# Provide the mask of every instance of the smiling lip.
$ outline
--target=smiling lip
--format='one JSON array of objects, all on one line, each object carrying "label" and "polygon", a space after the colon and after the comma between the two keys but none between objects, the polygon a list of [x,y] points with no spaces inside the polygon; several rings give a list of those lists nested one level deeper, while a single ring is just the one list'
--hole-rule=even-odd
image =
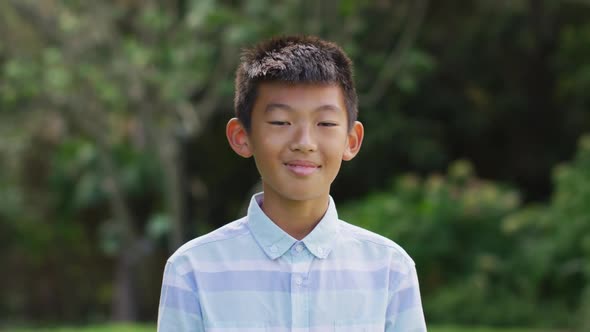
[{"label": "smiling lip", "polygon": [[285,165],[289,170],[297,175],[302,176],[306,176],[311,174],[317,171],[321,166],[318,165],[312,162],[306,161],[300,161],[296,160],[298,161],[292,161],[284,163]]}]

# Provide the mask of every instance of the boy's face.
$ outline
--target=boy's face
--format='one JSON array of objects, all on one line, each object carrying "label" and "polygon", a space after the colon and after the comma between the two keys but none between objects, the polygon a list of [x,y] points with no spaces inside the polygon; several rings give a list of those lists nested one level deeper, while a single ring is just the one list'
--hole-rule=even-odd
[{"label": "boy's face", "polygon": [[236,118],[228,123],[227,133],[230,144],[237,153],[245,157],[253,156],[262,179],[265,195],[275,195],[282,199],[298,201],[324,199],[329,193],[330,187],[340,168],[342,160],[350,160],[356,155],[362,142],[363,128],[360,122],[355,122],[352,128],[348,130],[347,112],[342,91],[338,85],[315,84],[295,84],[269,82],[260,84],[251,116],[251,131],[247,133]]}]

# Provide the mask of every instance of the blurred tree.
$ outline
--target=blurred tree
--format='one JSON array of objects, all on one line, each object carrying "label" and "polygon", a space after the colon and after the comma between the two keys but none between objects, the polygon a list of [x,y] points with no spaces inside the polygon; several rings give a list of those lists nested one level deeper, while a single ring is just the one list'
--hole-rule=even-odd
[{"label": "blurred tree", "polygon": [[389,190],[372,194],[364,199],[341,208],[340,214],[344,220],[350,220],[361,226],[393,239],[405,249],[415,261],[420,278],[425,311],[431,321],[450,323],[519,325],[532,323],[533,312],[530,307],[518,305],[527,300],[519,296],[520,290],[511,291],[512,281],[508,267],[513,246],[512,240],[500,228],[500,220],[517,210],[521,203],[519,193],[513,189],[476,178],[471,163],[464,161],[458,161],[450,166],[447,176],[435,175],[423,179],[413,173],[397,178]]},{"label": "blurred tree", "polygon": [[[185,195],[188,190],[180,150],[188,136],[197,136],[224,97],[232,96],[228,84],[240,35],[232,34],[232,27],[221,28],[232,17],[212,5],[195,1],[163,4],[156,1],[58,2],[12,1],[3,5],[7,17],[17,26],[24,26],[29,38],[16,38],[10,49],[3,48],[5,56],[2,97],[5,106],[46,120],[64,123],[62,142],[53,142],[52,147],[74,145],[73,154],[65,151],[57,156],[65,160],[55,159],[51,150],[35,143],[34,150],[42,153],[22,162],[31,170],[22,175],[25,189],[44,184],[32,182],[47,180],[48,174],[29,177],[35,172],[52,170],[63,174],[79,156],[92,163],[75,170],[79,181],[70,184],[81,199],[70,201],[70,191],[58,198],[66,212],[108,202],[111,213],[106,215],[102,241],[117,258],[113,303],[114,319],[135,319],[137,310],[135,288],[137,266],[152,246],[150,235],[158,235],[170,226],[169,244],[172,251],[186,240],[184,221],[188,216]],[[143,207],[146,211],[139,213],[132,205],[132,199],[150,193],[141,190],[151,187],[162,188],[163,211],[158,205]],[[151,160],[157,162],[162,176],[150,166]],[[183,6],[186,11],[181,17],[178,6]]]},{"label": "blurred tree", "polygon": [[[561,320],[572,325],[577,324],[584,330],[588,323],[585,313],[588,309],[588,291],[590,287],[590,272],[588,263],[590,256],[590,204],[590,135],[586,134],[580,138],[576,155],[572,161],[558,165],[553,171],[553,181],[555,188],[548,205],[530,205],[504,219],[502,223],[503,230],[515,240],[514,254],[512,258],[511,271],[520,277],[515,280],[519,288],[526,290],[527,296],[531,298],[531,302],[538,303],[552,311],[554,320]],[[567,321],[558,314],[565,311],[572,314]]]},{"label": "blurred tree", "polygon": [[[478,174],[486,178],[511,182],[521,187],[525,201],[547,200],[550,194],[550,172],[555,163],[571,158],[574,153],[576,140],[584,132],[590,130],[590,114],[587,95],[576,88],[584,87],[587,50],[587,29],[590,6],[582,2],[533,0],[504,2],[490,1],[431,3],[415,42],[405,54],[403,65],[379,98],[371,105],[362,105],[360,115],[367,128],[366,140],[362,152],[351,166],[345,167],[333,191],[341,200],[361,196],[372,188],[384,188],[383,176],[410,170],[426,173],[434,171],[442,172],[451,160],[466,158],[473,161]],[[382,2],[364,9],[365,22],[358,31],[354,55],[359,88],[365,98],[376,77],[384,75],[381,64],[386,63],[380,50],[395,41],[401,41],[404,37],[385,30],[387,26],[402,21],[394,14],[404,7],[400,4]],[[384,10],[382,6],[389,6],[390,10]]]}]

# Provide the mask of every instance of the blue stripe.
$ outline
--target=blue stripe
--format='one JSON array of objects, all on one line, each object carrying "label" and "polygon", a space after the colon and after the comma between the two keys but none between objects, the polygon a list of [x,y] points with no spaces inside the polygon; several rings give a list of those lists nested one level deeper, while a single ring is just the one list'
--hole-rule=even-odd
[{"label": "blue stripe", "polygon": [[402,274],[395,272],[390,272],[388,267],[373,271],[344,270],[332,271],[314,271],[310,272],[310,289],[314,291],[325,290],[376,290],[387,289],[389,285],[389,278],[400,278]]},{"label": "blue stripe", "polygon": [[397,293],[399,303],[398,312],[402,312],[414,307],[418,306],[418,301],[419,295],[416,287],[410,287],[412,288],[407,288]]},{"label": "blue stripe", "polygon": [[[275,292],[291,292],[291,279],[296,273],[273,271],[224,271],[222,272],[198,272],[193,276],[185,278],[201,291],[209,292],[222,291],[252,291]],[[372,290],[387,289],[391,278],[401,278],[403,274],[392,272],[387,268],[374,271],[361,272],[354,270],[322,271],[311,271],[308,276],[303,276],[306,280],[304,288],[314,291],[323,290]],[[295,286],[292,291],[298,291]]]},{"label": "blue stripe", "polygon": [[417,286],[404,289],[392,295],[392,299],[390,305],[387,310],[387,316],[394,317],[400,313],[415,307],[419,307],[419,291]]},{"label": "blue stripe", "polygon": [[198,299],[193,292],[187,290],[172,286],[168,285],[163,286],[162,294],[163,294],[161,306],[175,309],[183,311],[187,313],[201,315],[201,307]]},{"label": "blue stripe", "polygon": [[223,272],[198,272],[195,276],[200,291],[210,292],[221,291],[281,291],[290,292],[291,273],[284,272],[264,271],[225,271]]}]

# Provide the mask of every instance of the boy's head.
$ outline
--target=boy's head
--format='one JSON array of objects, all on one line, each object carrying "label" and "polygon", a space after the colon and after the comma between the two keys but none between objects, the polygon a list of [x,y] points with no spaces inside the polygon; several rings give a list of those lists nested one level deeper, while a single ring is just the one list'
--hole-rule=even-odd
[{"label": "boy's head", "polygon": [[357,118],[357,96],[352,76],[352,62],[338,45],[312,36],[285,36],[271,39],[261,43],[243,53],[236,75],[235,110],[237,117],[247,131],[251,130],[251,118],[252,110],[256,100],[260,83],[267,82],[292,83],[317,83],[336,84],[342,89],[348,118],[348,128],[350,129]]},{"label": "boy's head", "polygon": [[338,174],[342,161],[354,159],[360,148],[364,131],[362,124],[356,120],[357,110],[357,98],[351,76],[351,62],[337,45],[312,37],[283,37],[263,43],[244,53],[236,78],[236,108],[237,118],[230,119],[226,127],[226,134],[231,148],[239,155],[246,158],[253,156],[262,179],[265,200],[273,198],[283,201],[314,201],[323,204],[329,195],[330,186]]}]

